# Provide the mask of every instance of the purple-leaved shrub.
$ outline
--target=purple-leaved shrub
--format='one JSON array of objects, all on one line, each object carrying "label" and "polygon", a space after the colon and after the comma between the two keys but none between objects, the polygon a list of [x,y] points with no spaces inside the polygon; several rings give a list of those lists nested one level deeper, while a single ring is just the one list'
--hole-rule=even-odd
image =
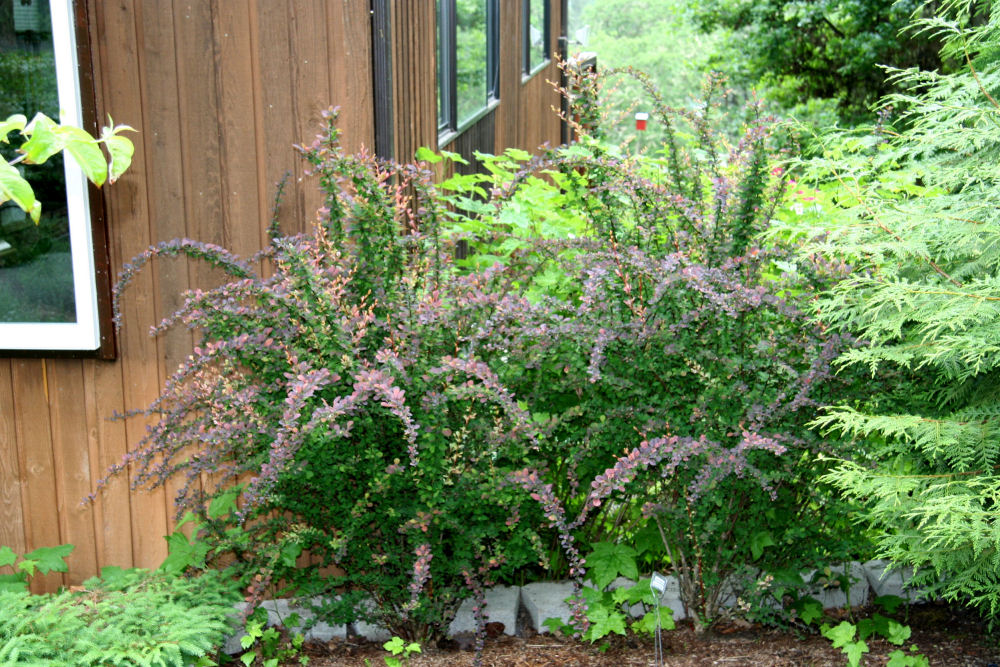
[{"label": "purple-leaved shrub", "polygon": [[[115,296],[118,300],[135,270],[154,257],[182,255],[208,261],[224,270],[230,279],[214,289],[188,291],[181,309],[164,320],[154,333],[182,325],[200,332],[200,342],[144,413],[159,420],[113,473],[131,465],[135,485],[160,485],[173,476],[184,479],[175,498],[178,512],[193,511],[202,517],[215,554],[232,556],[256,595],[270,584],[300,597],[326,596],[316,607],[324,620],[340,623],[362,619],[383,624],[395,635],[421,642],[443,637],[460,601],[475,594],[481,611],[484,586],[539,558],[540,543],[530,520],[540,513],[522,491],[504,482],[525,465],[536,444],[536,428],[491,366],[476,356],[488,315],[479,305],[495,298],[488,276],[457,276],[450,268],[450,250],[435,234],[441,204],[435,197],[428,170],[342,154],[331,117],[323,135],[303,152],[328,197],[309,232],[291,237],[273,232],[269,246],[246,262],[217,247],[185,240],[164,243],[149,250],[123,271]],[[209,501],[237,483],[243,485],[239,511],[221,518],[208,512]],[[262,262],[269,269],[262,274],[251,268]]]},{"label": "purple-leaved shrub", "polygon": [[[632,539],[650,565],[670,568],[679,578],[683,601],[701,629],[720,616],[727,588],[740,568],[812,566],[857,545],[835,533],[846,528],[843,509],[816,481],[823,466],[817,456],[840,445],[823,440],[805,426],[847,379],[834,379],[829,364],[848,342],[811,321],[805,306],[835,273],[821,261],[803,261],[783,239],[760,242],[784,194],[782,128],[755,103],[749,106],[744,135],[731,143],[714,131],[712,98],[721,82],[710,78],[706,102],[690,112],[659,106],[653,116],[662,120],[667,138],[660,157],[634,156],[590,139],[525,163],[521,172],[493,169],[493,217],[477,227],[454,225],[480,256],[500,257],[508,295],[491,311],[490,339],[479,354],[495,363],[503,382],[526,401],[541,431],[535,464],[511,478],[533,494],[553,532],[551,546],[567,560],[559,572],[582,578],[587,543],[615,539]],[[570,219],[584,231],[577,239],[553,239],[549,229]],[[555,201],[558,215],[530,208],[533,201]],[[527,210],[535,216],[528,224],[512,213]]]}]

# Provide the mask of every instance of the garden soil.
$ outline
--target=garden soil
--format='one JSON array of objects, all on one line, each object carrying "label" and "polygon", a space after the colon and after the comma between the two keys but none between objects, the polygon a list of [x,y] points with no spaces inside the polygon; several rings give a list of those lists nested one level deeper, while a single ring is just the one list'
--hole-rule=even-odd
[{"label": "garden soil", "polygon": [[[665,655],[662,664],[668,667],[739,666],[842,667],[847,664],[845,654],[817,634],[799,634],[746,625],[723,625],[712,631],[697,636],[688,625],[680,624],[678,629],[662,633]],[[615,636],[605,648],[547,635],[521,637],[501,636],[487,640],[482,664],[487,667],[531,667],[656,666],[652,639]],[[942,604],[914,606],[907,617],[896,615],[899,620],[908,622],[914,633],[903,649],[916,645],[932,666],[959,667],[1000,667],[1000,634],[990,634],[985,624],[967,610]],[[340,640],[322,644],[308,644],[309,667],[342,667],[369,664],[373,667],[383,667],[386,654],[379,644],[356,640]],[[472,665],[473,653],[460,641],[444,648],[425,648],[422,654],[412,656],[408,667],[435,667]],[[861,665],[885,666],[889,655],[900,648],[880,639],[868,638],[869,651]],[[843,619],[830,617],[827,621],[835,625]],[[287,667],[300,664],[296,661],[285,663]]]}]

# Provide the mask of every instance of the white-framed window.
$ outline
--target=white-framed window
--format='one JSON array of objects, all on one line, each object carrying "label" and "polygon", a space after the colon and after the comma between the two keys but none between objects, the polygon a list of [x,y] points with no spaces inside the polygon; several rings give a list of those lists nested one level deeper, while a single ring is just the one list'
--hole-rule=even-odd
[{"label": "white-framed window", "polygon": [[[9,201],[0,208],[0,356],[4,350],[45,351],[94,351],[100,347],[100,327],[88,182],[74,161],[56,156],[43,165],[27,165],[24,172],[42,205],[42,217],[37,226]],[[66,124],[83,125],[73,0],[0,0],[0,118],[21,112],[29,118],[40,111]],[[9,160],[13,154],[6,145],[4,156]]]}]

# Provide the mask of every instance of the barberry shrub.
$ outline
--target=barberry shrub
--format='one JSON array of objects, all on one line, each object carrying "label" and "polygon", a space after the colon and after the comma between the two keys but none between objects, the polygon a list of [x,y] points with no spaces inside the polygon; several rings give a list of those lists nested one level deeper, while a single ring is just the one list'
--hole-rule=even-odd
[{"label": "barberry shrub", "polygon": [[[659,566],[667,562],[680,579],[683,600],[701,628],[721,615],[727,584],[743,566],[774,567],[804,565],[841,555],[858,545],[834,533],[845,526],[842,509],[816,482],[824,467],[816,455],[835,452],[839,443],[824,441],[805,425],[847,380],[834,380],[829,364],[849,341],[809,321],[807,304],[834,273],[825,263],[796,257],[789,242],[760,243],[784,194],[781,129],[754,104],[750,107],[743,137],[731,145],[714,131],[712,98],[692,112],[658,106],[654,118],[660,119],[667,137],[661,157],[636,157],[583,137],[580,144],[528,162],[512,177],[510,167],[494,169],[505,181],[490,184],[496,194],[492,221],[475,226],[453,225],[481,255],[500,258],[509,288],[524,298],[507,297],[492,314],[494,340],[481,354],[506,358],[504,382],[526,400],[542,430],[536,465],[512,478],[541,503],[574,578],[583,576],[585,543],[609,539],[632,539]],[[527,224],[510,211],[531,213],[546,189],[561,207]],[[551,229],[569,224],[584,231],[575,238],[551,238]],[[711,79],[707,92],[713,94],[720,83]]]},{"label": "barberry shrub", "polygon": [[[152,258],[179,255],[205,260],[223,269],[231,279],[214,289],[188,291],[182,308],[162,322],[156,332],[183,325],[202,333],[192,355],[169,379],[160,396],[144,413],[159,420],[117,470],[132,464],[135,485],[158,485],[175,475],[184,479],[176,498],[178,513],[190,510],[201,516],[214,552],[231,554],[257,593],[270,586],[311,600],[321,596],[320,618],[335,623],[369,620],[408,640],[424,642],[443,636],[461,600],[475,595],[481,608],[483,587],[537,557],[539,541],[526,518],[540,513],[521,491],[504,483],[513,471],[524,466],[536,438],[528,415],[476,351],[487,314],[476,307],[488,282],[478,276],[458,277],[450,268],[451,251],[435,232],[442,207],[430,183],[430,171],[382,163],[365,155],[346,157],[337,144],[332,115],[322,137],[303,151],[328,198],[308,233],[286,237],[273,230],[269,246],[247,262],[218,247],[186,240],[163,243],[136,259],[122,274],[116,293],[118,298],[136,270]],[[240,509],[227,527],[209,503],[241,483]]]}]

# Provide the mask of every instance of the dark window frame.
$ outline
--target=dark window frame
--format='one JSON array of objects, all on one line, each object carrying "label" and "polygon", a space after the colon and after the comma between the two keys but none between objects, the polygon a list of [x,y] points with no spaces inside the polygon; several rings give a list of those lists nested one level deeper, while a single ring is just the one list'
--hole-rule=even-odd
[{"label": "dark window frame", "polygon": [[500,13],[499,0],[486,0],[486,100],[484,106],[474,114],[460,122],[458,117],[457,82],[457,21],[455,0],[437,0],[437,42],[438,146],[445,146],[496,108],[499,103],[500,91],[499,23]]},{"label": "dark window frame", "polygon": [[[551,37],[552,31],[551,18],[552,0],[522,0],[522,83],[527,82],[550,64],[552,59]],[[531,22],[531,8],[532,2],[543,2],[543,33],[544,57],[532,67],[532,49],[530,32]]]}]

